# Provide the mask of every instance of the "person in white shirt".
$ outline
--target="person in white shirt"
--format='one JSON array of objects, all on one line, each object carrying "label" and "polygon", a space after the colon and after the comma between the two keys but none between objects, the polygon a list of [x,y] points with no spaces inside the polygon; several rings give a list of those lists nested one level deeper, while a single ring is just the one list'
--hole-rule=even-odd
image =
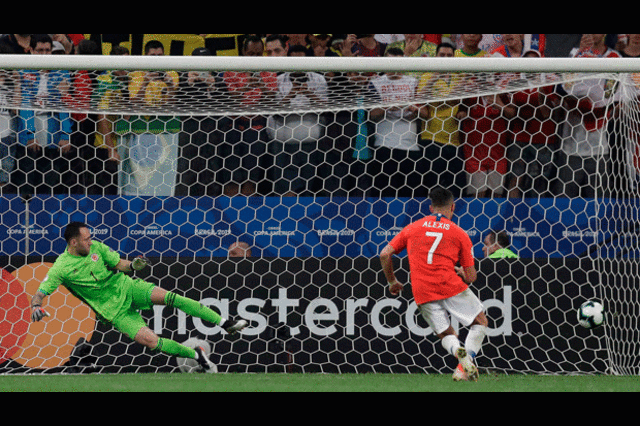
[{"label": "person in white shirt", "polygon": [[308,191],[313,191],[313,182],[317,172],[317,168],[322,160],[318,142],[325,136],[326,126],[323,117],[317,113],[311,112],[305,113],[304,110],[311,110],[315,106],[325,104],[328,100],[328,86],[325,78],[320,74],[311,72],[303,73],[287,73],[280,74],[277,79],[278,87],[275,98],[283,109],[297,112],[280,114],[269,117],[267,125],[268,134],[272,140],[269,144],[269,151],[274,157],[274,167],[270,169],[269,177],[274,183],[274,192],[278,195],[287,196],[308,195]]},{"label": "person in white shirt", "polygon": [[[428,190],[423,183],[423,177],[428,168],[423,149],[418,143],[418,122],[421,112],[429,114],[427,110],[411,103],[415,97],[418,81],[415,77],[398,73],[386,73],[371,80],[370,89],[379,102],[388,106],[373,109],[370,113],[370,119],[376,123],[374,161],[370,164],[369,171],[375,178],[370,196],[393,197],[428,197]],[[384,56],[405,56],[401,50],[390,48]]]},{"label": "person in white shirt", "polygon": [[[555,187],[555,193],[560,196],[589,198],[607,196],[610,192],[607,169],[611,167],[609,159],[610,155],[608,124],[613,114],[615,105],[620,99],[619,85],[616,81],[602,78],[592,78],[574,82],[565,83],[560,89],[563,96],[563,104],[567,112],[566,120],[560,126],[561,149],[558,158],[558,170],[559,178]],[[579,48],[572,50],[571,57],[591,57],[612,58],[621,57],[618,53],[605,45],[605,34],[584,34]]]}]

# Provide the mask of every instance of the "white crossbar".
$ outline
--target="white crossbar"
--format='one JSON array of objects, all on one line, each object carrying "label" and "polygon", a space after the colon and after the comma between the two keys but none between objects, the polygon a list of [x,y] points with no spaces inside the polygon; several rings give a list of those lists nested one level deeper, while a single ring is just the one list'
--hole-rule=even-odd
[{"label": "white crossbar", "polygon": [[139,56],[88,56],[66,55],[0,55],[0,69],[52,69],[129,70],[234,71],[277,71],[328,72],[332,71],[353,72],[529,72],[564,72],[631,73],[640,72],[640,59],[630,58],[472,58],[384,58],[290,57],[279,58],[267,57],[217,57],[165,56],[161,57]]}]

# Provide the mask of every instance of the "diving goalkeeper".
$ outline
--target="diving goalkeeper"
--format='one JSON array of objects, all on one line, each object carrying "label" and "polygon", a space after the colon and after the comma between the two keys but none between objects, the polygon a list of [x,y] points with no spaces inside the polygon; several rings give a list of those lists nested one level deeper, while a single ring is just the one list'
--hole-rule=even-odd
[{"label": "diving goalkeeper", "polygon": [[247,321],[224,319],[216,312],[198,302],[167,291],[140,279],[134,279],[125,273],[142,270],[150,263],[145,257],[139,257],[132,261],[121,259],[119,254],[100,242],[92,241],[90,232],[86,223],[72,222],[65,228],[64,237],[67,243],[67,249],[56,260],[31,301],[32,321],[37,322],[50,315],[42,308],[44,298],[50,295],[61,285],[65,286],[71,293],[89,306],[103,322],[109,323],[136,342],[154,351],[159,351],[168,355],[196,360],[205,372],[211,371],[214,367],[202,348],[190,348],[171,340],[159,337],[146,324],[138,311],[152,309],[154,305],[164,305],[180,309],[186,313],[222,327],[231,335],[248,326]]}]

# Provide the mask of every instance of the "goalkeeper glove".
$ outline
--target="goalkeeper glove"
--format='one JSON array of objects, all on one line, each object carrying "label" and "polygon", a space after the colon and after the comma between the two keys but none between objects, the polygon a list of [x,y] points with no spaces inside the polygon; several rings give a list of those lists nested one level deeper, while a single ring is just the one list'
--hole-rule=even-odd
[{"label": "goalkeeper glove", "polygon": [[36,305],[32,306],[32,311],[31,318],[32,322],[38,322],[42,320],[45,316],[50,317],[49,313],[48,313],[39,305]]},{"label": "goalkeeper glove", "polygon": [[136,271],[139,271],[151,265],[151,262],[145,257],[143,256],[139,256],[133,260],[131,264],[132,269]]}]

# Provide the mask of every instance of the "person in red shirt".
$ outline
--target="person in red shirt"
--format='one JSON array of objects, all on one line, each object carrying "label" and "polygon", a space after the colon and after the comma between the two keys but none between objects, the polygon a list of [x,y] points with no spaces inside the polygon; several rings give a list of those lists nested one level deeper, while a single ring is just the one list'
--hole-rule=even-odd
[{"label": "person in red shirt", "polygon": [[[407,250],[410,268],[413,296],[421,314],[441,341],[446,351],[460,360],[454,376],[454,380],[478,380],[478,371],[473,360],[479,352],[486,333],[488,323],[482,303],[469,287],[477,278],[471,240],[465,231],[452,221],[455,209],[454,197],[450,191],[443,188],[435,188],[429,195],[431,202],[430,210],[432,214],[405,227],[381,252],[380,259],[384,274],[389,284],[391,295],[398,296],[404,287],[395,277],[392,256]],[[450,315],[454,317],[462,324],[470,329],[463,348],[450,321]]]},{"label": "person in red shirt", "polygon": [[464,100],[457,117],[463,119],[461,129],[464,142],[462,143],[465,161],[465,169],[468,175],[468,185],[465,191],[465,196],[482,198],[497,197],[503,195],[503,181],[508,169],[508,163],[505,155],[509,122],[507,114],[509,109],[507,105],[509,102],[505,95],[495,95]]}]

